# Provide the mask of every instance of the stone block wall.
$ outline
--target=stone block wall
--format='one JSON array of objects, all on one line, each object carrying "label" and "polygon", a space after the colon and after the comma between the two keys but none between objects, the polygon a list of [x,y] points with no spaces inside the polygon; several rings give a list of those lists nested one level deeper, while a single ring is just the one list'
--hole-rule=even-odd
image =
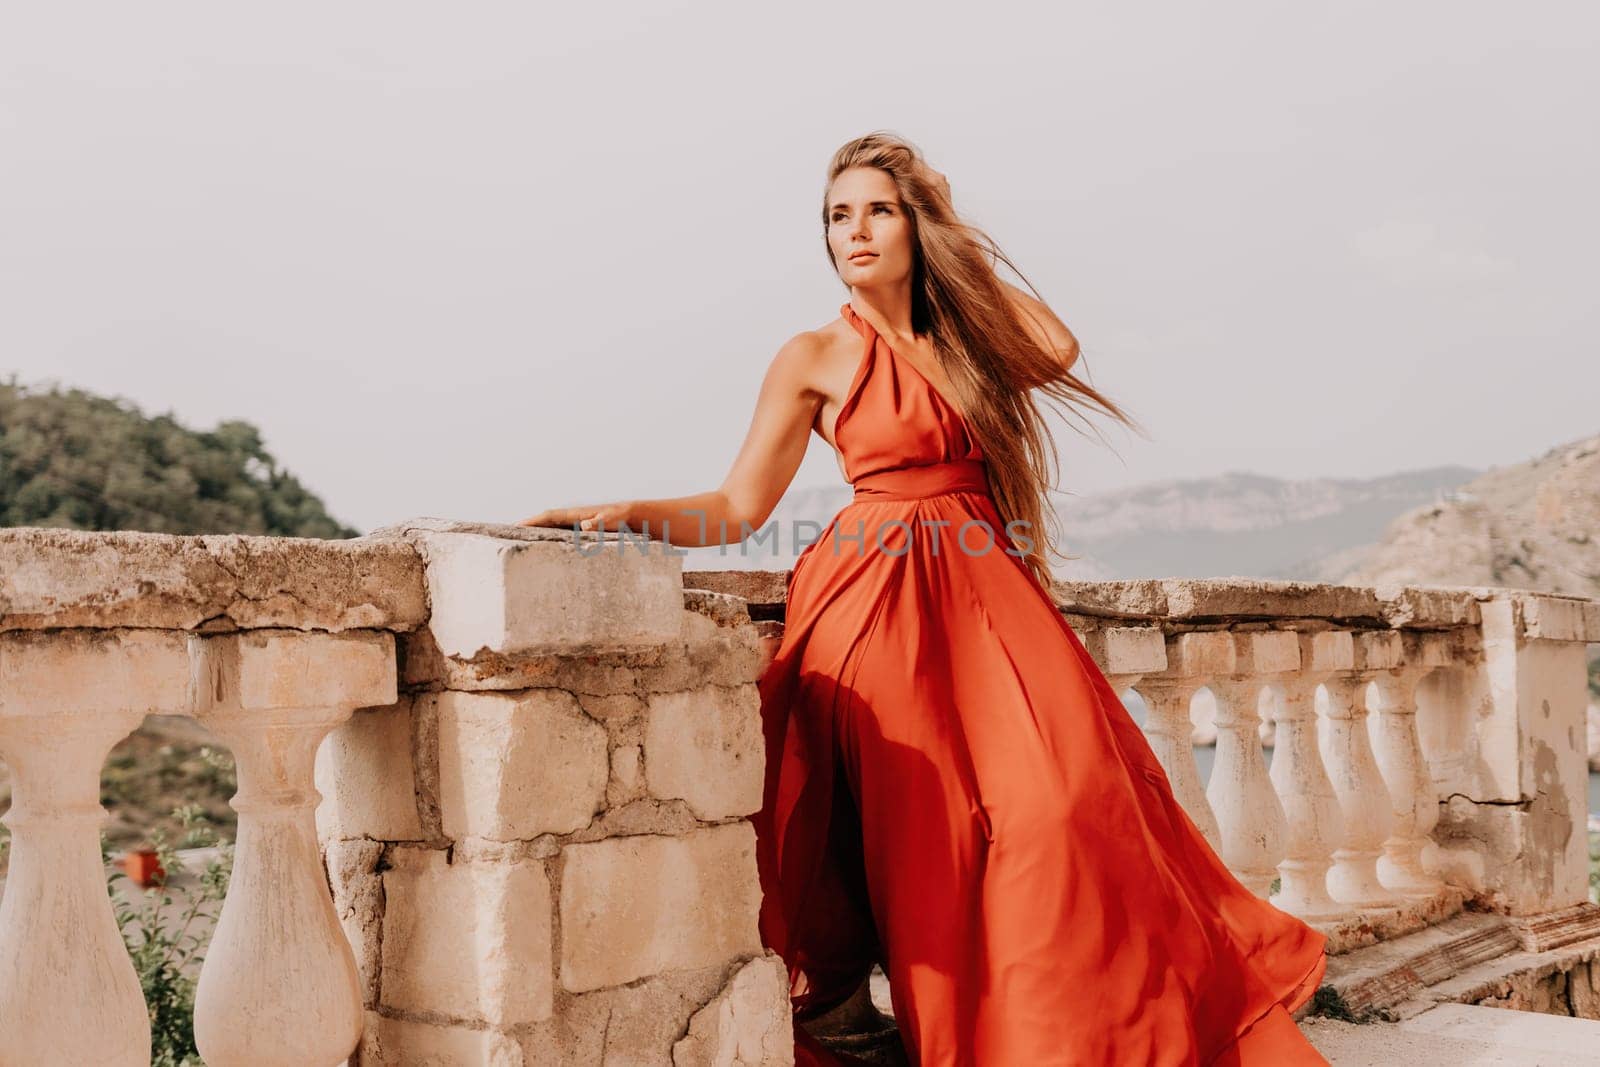
[{"label": "stone block wall", "polygon": [[757,685],[768,649],[738,597],[683,588],[680,559],[658,544],[579,552],[569,532],[413,522],[374,534],[414,543],[426,573],[430,622],[399,637],[401,692],[393,705],[359,709],[323,743],[316,761],[317,824],[337,913],[356,954],[368,1026],[351,1067],[381,1064],[790,1064],[793,1038],[785,967],[760,941],[752,816],[761,804],[763,755]]}]

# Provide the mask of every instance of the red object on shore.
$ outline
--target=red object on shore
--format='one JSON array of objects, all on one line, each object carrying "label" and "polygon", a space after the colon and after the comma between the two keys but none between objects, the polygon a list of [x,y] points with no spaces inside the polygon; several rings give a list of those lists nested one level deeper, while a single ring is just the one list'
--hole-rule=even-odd
[{"label": "red object on shore", "polygon": [[125,853],[123,860],[124,870],[130,880],[143,888],[164,881],[166,872],[159,862],[157,853],[153,850],[136,850]]}]

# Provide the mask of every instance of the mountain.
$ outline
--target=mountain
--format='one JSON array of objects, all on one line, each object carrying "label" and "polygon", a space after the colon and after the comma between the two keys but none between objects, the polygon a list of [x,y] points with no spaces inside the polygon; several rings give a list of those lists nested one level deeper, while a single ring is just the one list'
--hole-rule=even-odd
[{"label": "mountain", "polygon": [[1599,435],[1553,448],[1533,460],[1488,471],[1435,503],[1409,510],[1390,523],[1376,543],[1325,561],[1321,574],[1328,580],[1365,584],[1384,582],[1509,586],[1600,598],[1600,439]]},{"label": "mountain", "polygon": [[[1054,562],[1056,577],[1068,580],[1235,575],[1274,578],[1306,578],[1326,557],[1373,542],[1397,514],[1442,498],[1480,472],[1452,465],[1367,479],[1280,479],[1245,473],[1229,473],[1208,479],[1162,481],[1117,491],[1081,495],[1057,494],[1055,499],[1064,551],[1077,559]],[[852,497],[849,486],[792,489],[781,501],[769,524],[777,535],[762,545],[687,550],[686,569],[783,569],[793,562],[799,535],[809,535],[808,521],[824,527]]]},{"label": "mountain", "polygon": [[1287,480],[1234,471],[1209,479],[1163,481],[1107,493],[1090,494],[1058,505],[1068,554],[1087,558],[1058,568],[1059,579],[1243,576],[1270,578],[1302,578],[1325,556],[1374,540],[1396,514],[1433,500],[1470,479],[1477,472],[1453,465],[1357,480],[1326,478]]}]

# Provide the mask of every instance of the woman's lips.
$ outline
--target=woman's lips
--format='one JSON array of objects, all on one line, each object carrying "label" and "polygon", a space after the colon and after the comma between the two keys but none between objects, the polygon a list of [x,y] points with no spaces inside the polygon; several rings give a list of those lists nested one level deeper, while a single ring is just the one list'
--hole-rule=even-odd
[{"label": "woman's lips", "polygon": [[877,254],[873,253],[862,253],[850,257],[850,262],[855,263],[860,263],[877,258]]}]

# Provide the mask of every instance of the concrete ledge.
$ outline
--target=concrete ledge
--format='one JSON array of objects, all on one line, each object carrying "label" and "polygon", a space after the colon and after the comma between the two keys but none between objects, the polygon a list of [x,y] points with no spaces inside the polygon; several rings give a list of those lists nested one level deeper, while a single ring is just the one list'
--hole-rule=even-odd
[{"label": "concrete ledge", "polygon": [[176,535],[128,532],[98,532],[22,527],[0,530],[0,630],[75,628],[134,628],[215,631],[268,627],[336,631],[355,629],[411,630],[428,617],[420,557],[402,540],[364,538],[340,540],[222,535]]}]

